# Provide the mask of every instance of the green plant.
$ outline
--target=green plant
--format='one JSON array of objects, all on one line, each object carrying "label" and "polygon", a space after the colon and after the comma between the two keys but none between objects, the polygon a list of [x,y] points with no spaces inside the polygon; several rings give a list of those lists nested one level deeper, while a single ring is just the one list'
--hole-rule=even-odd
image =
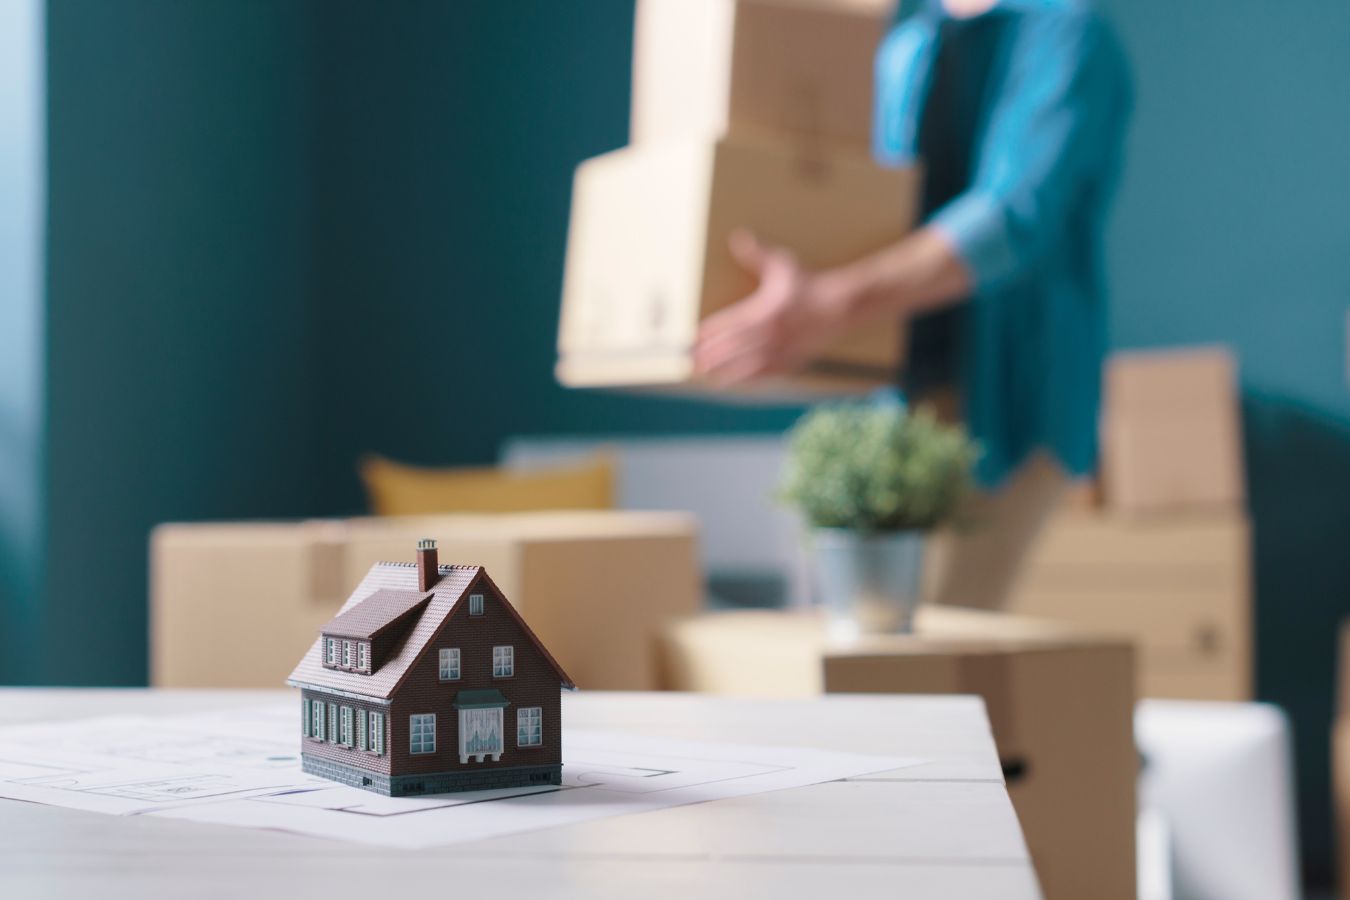
[{"label": "green plant", "polygon": [[799,508],[811,525],[822,528],[844,528],[865,531],[886,531],[935,528],[951,517],[971,484],[971,470],[979,454],[979,447],[968,439],[963,429],[940,424],[929,409],[911,412],[901,405],[844,404],[821,407],[804,415],[789,434],[789,453],[781,484],[782,498]]}]

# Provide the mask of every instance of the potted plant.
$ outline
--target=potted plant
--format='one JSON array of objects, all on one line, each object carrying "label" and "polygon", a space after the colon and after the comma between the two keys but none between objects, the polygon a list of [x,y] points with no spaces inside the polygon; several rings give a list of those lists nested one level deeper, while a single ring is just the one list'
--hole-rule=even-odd
[{"label": "potted plant", "polygon": [[910,632],[919,598],[925,539],[930,532],[952,518],[971,484],[971,471],[980,451],[961,428],[940,424],[929,409],[911,412],[900,403],[829,405],[807,413],[792,429],[781,488],[783,498],[798,508],[811,528],[816,580],[833,638],[850,638],[867,633]]}]

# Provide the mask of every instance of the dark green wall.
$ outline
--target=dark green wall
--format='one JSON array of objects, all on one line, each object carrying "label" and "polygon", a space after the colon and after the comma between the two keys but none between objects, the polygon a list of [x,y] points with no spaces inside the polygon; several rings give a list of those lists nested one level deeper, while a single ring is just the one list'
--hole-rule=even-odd
[{"label": "dark green wall", "polygon": [[314,455],[313,336],[309,326],[313,249],[313,8],[303,3],[50,0],[47,17],[49,217],[46,317],[49,439],[48,556],[43,660],[22,676],[38,683],[137,684],[146,680],[146,537],[151,526],[162,520],[303,514],[320,503],[309,468]]}]

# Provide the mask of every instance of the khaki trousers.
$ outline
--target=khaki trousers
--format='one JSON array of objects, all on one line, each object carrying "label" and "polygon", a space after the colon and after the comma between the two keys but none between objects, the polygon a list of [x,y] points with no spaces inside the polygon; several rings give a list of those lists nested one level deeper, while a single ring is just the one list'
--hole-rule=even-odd
[{"label": "khaki trousers", "polygon": [[[978,491],[966,502],[957,523],[936,533],[929,542],[925,560],[924,597],[930,602],[992,610],[1004,608],[1025,559],[1044,523],[1063,499],[1071,479],[1049,453],[1036,452],[995,491]],[[959,401],[954,392],[940,391],[924,399],[944,422],[959,421]]]}]

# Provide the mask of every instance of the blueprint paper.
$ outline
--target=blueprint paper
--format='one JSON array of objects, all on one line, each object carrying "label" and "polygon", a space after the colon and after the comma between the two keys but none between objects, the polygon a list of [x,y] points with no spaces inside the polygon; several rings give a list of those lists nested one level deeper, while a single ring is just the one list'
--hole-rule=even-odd
[{"label": "blueprint paper", "polygon": [[165,717],[111,717],[0,728],[0,797],[118,815],[143,815],[297,833],[395,848],[438,846],[847,778],[920,764],[922,759],[844,753],[812,749],[670,739],[594,730],[569,729],[564,732],[563,785],[394,799],[307,775],[299,769],[298,708],[290,704],[189,716]]}]

